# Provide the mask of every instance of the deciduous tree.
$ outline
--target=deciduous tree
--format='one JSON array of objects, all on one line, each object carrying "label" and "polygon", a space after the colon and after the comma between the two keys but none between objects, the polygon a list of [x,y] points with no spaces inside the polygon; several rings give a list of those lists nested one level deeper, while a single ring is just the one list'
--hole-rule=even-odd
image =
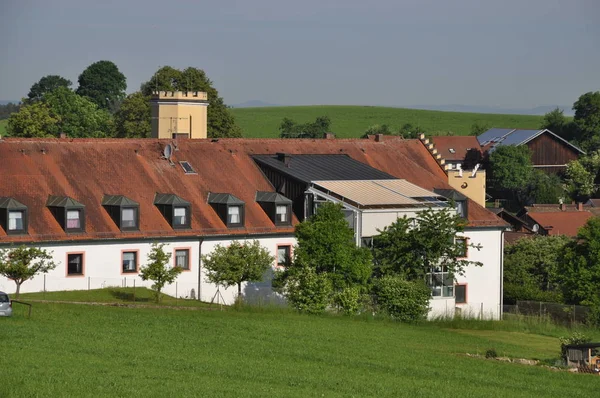
[{"label": "deciduous tree", "polygon": [[52,136],[55,131],[57,126],[61,120],[60,115],[54,115],[48,105],[44,102],[34,102],[36,103],[21,106],[18,112],[12,113],[8,120],[7,128],[7,132],[9,136],[31,138]]},{"label": "deciduous tree", "polygon": [[148,138],[151,134],[151,112],[149,104],[150,98],[144,95],[140,92],[136,92],[127,96],[123,101],[114,116],[115,130],[117,137],[126,138]]},{"label": "deciduous tree", "polygon": [[500,145],[489,156],[490,170],[494,188],[498,189],[515,190],[521,190],[530,180],[532,171],[531,162],[531,154],[528,146]]},{"label": "deciduous tree", "polygon": [[569,121],[564,115],[564,111],[557,107],[555,109],[545,114],[541,125],[540,126],[541,129],[547,129],[558,135],[564,139],[569,140],[575,139],[575,127],[572,121]]},{"label": "deciduous tree", "polygon": [[152,288],[155,294],[155,300],[157,303],[161,301],[162,297],[161,292],[165,285],[173,283],[182,271],[182,269],[178,267],[168,267],[167,265],[169,262],[171,254],[164,251],[164,244],[157,244],[153,244],[150,252],[147,257],[147,264],[140,269],[140,278],[145,281],[150,280],[154,282]]},{"label": "deciduous tree", "polygon": [[33,84],[27,96],[28,97],[26,101],[30,103],[42,100],[45,95],[60,87],[63,87],[69,89],[72,84],[73,83],[69,80],[57,75],[48,75],[43,77],[37,82]]},{"label": "deciduous tree", "polygon": [[79,86],[76,91],[78,95],[84,96],[88,98],[100,108],[111,112],[112,114],[116,110],[125,96],[125,92],[127,87],[126,78],[119,70],[117,66],[112,61],[103,60],[94,63],[87,67],[79,76],[78,80]]},{"label": "deciduous tree", "polygon": [[600,150],[591,153],[576,160],[572,161],[567,164],[566,175],[565,181],[567,185],[567,189],[572,199],[578,201],[584,201],[596,194],[600,185]]},{"label": "deciduous tree", "polygon": [[242,282],[256,282],[261,281],[267,269],[272,266],[275,259],[266,248],[262,247],[259,241],[256,240],[251,243],[247,242],[242,243],[235,241],[228,246],[217,245],[210,254],[202,256],[203,265],[207,272],[207,278],[210,282],[223,285],[226,287],[233,286],[237,286],[238,290],[238,298],[242,298]]},{"label": "deciduous tree", "polygon": [[301,124],[285,117],[279,127],[281,138],[322,138],[325,133],[329,131],[331,122],[328,116],[319,116],[312,122]]},{"label": "deciduous tree", "polygon": [[39,248],[27,247],[23,245],[17,248],[0,251],[0,275],[13,280],[16,285],[16,297],[19,297],[21,285],[26,281],[41,273],[46,273],[56,268],[57,264],[53,262],[51,254],[44,250]]},{"label": "deciduous tree", "polygon": [[581,95],[579,98],[573,105],[573,110],[575,111],[574,120],[577,130],[577,140],[588,151],[600,149],[600,91],[590,92]]}]

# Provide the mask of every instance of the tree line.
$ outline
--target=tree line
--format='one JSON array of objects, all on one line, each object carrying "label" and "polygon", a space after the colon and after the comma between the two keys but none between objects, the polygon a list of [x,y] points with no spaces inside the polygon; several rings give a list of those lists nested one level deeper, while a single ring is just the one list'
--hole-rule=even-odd
[{"label": "tree line", "polygon": [[73,137],[96,137],[145,138],[151,135],[151,121],[150,96],[153,91],[203,91],[208,93],[208,137],[240,137],[242,132],[212,82],[201,69],[190,67],[180,70],[167,66],[163,67],[156,71],[150,79],[142,84],[139,91],[126,95],[126,78],[112,61],[98,61],[87,67],[78,77],[78,86],[74,91],[71,81],[57,75],[44,76],[32,85],[29,92],[18,108],[5,106],[5,112],[11,111],[6,131],[10,136],[21,137],[57,137],[61,132]]}]

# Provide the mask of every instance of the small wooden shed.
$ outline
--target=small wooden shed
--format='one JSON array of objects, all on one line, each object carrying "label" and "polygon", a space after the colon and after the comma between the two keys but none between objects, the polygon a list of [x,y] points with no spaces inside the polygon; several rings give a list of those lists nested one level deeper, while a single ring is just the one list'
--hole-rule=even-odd
[{"label": "small wooden shed", "polygon": [[600,342],[594,343],[574,344],[565,346],[567,359],[567,365],[570,367],[575,367],[582,370],[589,370],[596,373],[600,373]]}]

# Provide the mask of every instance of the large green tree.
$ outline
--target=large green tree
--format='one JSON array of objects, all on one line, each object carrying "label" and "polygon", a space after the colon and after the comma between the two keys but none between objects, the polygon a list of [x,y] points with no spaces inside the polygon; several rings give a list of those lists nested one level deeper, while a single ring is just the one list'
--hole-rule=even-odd
[{"label": "large green tree", "polygon": [[236,125],[234,117],[230,112],[211,81],[202,69],[191,67],[181,70],[176,69],[169,66],[166,66],[161,68],[146,82],[141,85],[141,91],[144,95],[149,96],[155,91],[199,91],[206,92],[208,96],[207,124],[208,136],[213,138],[228,137],[242,137],[241,129]]},{"label": "large green tree", "polygon": [[284,118],[281,123],[279,129],[281,138],[322,138],[325,133],[328,132],[331,122],[328,116],[318,116],[314,122],[302,123],[298,123],[288,118]]},{"label": "large green tree", "polygon": [[57,264],[52,261],[52,257],[50,253],[43,249],[31,247],[21,246],[17,248],[0,251],[0,275],[1,275],[14,281],[16,285],[16,297],[19,297],[21,285],[26,281],[41,273],[46,273],[56,268]]},{"label": "large green tree", "polygon": [[178,267],[167,267],[172,254],[164,252],[164,244],[159,244],[155,243],[151,245],[151,250],[147,257],[147,264],[140,269],[140,278],[145,281],[150,280],[154,282],[152,286],[156,303],[160,302],[162,298],[162,290],[165,285],[173,283],[182,271],[182,269]]},{"label": "large green tree", "polygon": [[568,163],[566,171],[566,176],[565,180],[569,194],[573,200],[580,201],[584,201],[597,193],[600,186],[600,150],[588,154]]},{"label": "large green tree", "polygon": [[506,246],[504,250],[504,299],[507,304],[515,304],[517,300],[528,300],[558,302],[562,302],[562,294],[558,285],[560,262],[560,256],[571,239],[565,236],[537,236],[530,238],[523,238],[510,245]]},{"label": "large green tree", "polygon": [[140,92],[136,92],[127,96],[123,101],[114,116],[115,132],[117,137],[126,138],[148,138],[151,134],[151,112],[149,104],[150,98],[144,95]]},{"label": "large green tree", "polygon": [[127,87],[126,78],[119,70],[117,66],[111,61],[103,60],[94,63],[87,67],[79,76],[78,81],[79,85],[76,92],[80,95],[88,98],[100,108],[111,112],[112,113],[116,110],[125,96],[125,92]]},{"label": "large green tree", "polygon": [[[466,221],[461,217],[448,209],[438,210],[428,209],[418,213],[416,218],[399,218],[389,226],[384,228],[373,240],[374,274],[378,278],[387,275],[399,276],[409,280],[425,281],[425,276],[437,267],[443,268],[452,275],[462,275],[468,265],[481,266],[481,262],[475,262],[465,259],[467,240],[457,237],[464,229]],[[481,249],[481,245],[468,244],[468,246],[477,250]]]},{"label": "large green tree", "polygon": [[533,203],[542,204],[557,204],[566,196],[561,179],[555,174],[549,174],[539,170],[533,169],[530,178],[521,196],[523,204],[529,204]]},{"label": "large green tree", "polygon": [[585,225],[579,231],[577,237],[566,246],[559,260],[559,268],[558,270],[559,280],[566,303],[573,304],[591,305],[597,308],[600,304],[600,217],[594,217],[589,219]]},{"label": "large green tree", "polygon": [[60,87],[43,97],[43,101],[48,107],[52,115],[60,121],[48,131],[55,136],[62,132],[66,133],[71,137],[93,137],[97,138],[110,136],[112,132],[112,117],[107,111],[100,109],[92,102],[88,99],[79,95],[64,87]]},{"label": "large green tree", "polygon": [[237,286],[238,290],[238,299],[242,298],[242,282],[256,282],[261,281],[268,268],[272,266],[275,259],[266,248],[262,247],[259,241],[256,240],[251,243],[247,242],[242,243],[235,241],[228,246],[217,245],[213,251],[209,254],[202,256],[203,265],[207,272],[207,280],[216,284],[220,284],[226,287],[233,286]]},{"label": "large green tree", "polygon": [[558,135],[564,139],[569,140],[575,139],[576,128],[573,122],[568,120],[564,115],[564,111],[557,107],[549,112],[545,114],[542,122],[540,128],[549,130]]},{"label": "large green tree", "polygon": [[42,100],[45,95],[60,87],[69,88],[73,83],[69,80],[57,75],[48,75],[43,77],[37,82],[32,85],[29,92],[27,96],[26,102],[30,103]]},{"label": "large green tree", "polygon": [[498,189],[515,190],[520,190],[527,185],[530,180],[532,172],[531,155],[529,148],[524,145],[519,146],[509,145],[500,145],[489,155],[490,173],[491,180],[494,188]]},{"label": "large green tree", "polygon": [[9,136],[31,138],[52,136],[54,131],[56,131],[56,127],[60,121],[60,116],[54,114],[45,102],[34,102],[36,103],[25,105],[20,107],[19,111],[11,114],[8,120],[7,128],[7,132]]},{"label": "large green tree", "polygon": [[581,95],[579,98],[574,104],[572,109],[575,111],[574,120],[577,130],[577,141],[587,150],[591,150],[600,149],[600,91],[590,92]]}]

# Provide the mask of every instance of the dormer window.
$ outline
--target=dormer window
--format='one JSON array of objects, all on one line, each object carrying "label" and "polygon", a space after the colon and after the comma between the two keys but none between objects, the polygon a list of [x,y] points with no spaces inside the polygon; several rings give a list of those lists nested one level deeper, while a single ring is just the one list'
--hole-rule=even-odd
[{"label": "dormer window", "polygon": [[225,193],[209,193],[208,202],[217,213],[223,222],[229,227],[244,227],[245,211],[245,203],[231,194]]},{"label": "dormer window", "polygon": [[139,230],[139,204],[136,202],[122,195],[105,195],[102,200],[102,204],[120,230],[123,231],[135,231]]},{"label": "dormer window", "polygon": [[457,215],[464,218],[468,218],[468,197],[455,190],[451,189],[434,189],[434,192],[448,199],[452,203],[454,203],[454,208],[456,209]]},{"label": "dormer window", "polygon": [[292,217],[292,201],[284,196],[276,192],[257,192],[256,196],[256,200],[267,214],[274,224],[280,226],[291,225]]},{"label": "dormer window", "polygon": [[154,203],[157,207],[163,216],[169,223],[173,229],[186,229],[191,227],[191,214],[190,210],[191,206],[189,202],[173,194],[169,194],[157,193],[155,197]]},{"label": "dormer window", "polygon": [[46,205],[65,232],[69,233],[72,232],[85,232],[85,219],[84,212],[85,206],[77,201],[67,196],[49,196]]},{"label": "dormer window", "polygon": [[26,234],[28,227],[28,215],[27,206],[10,197],[0,197],[0,223],[7,234]]}]

